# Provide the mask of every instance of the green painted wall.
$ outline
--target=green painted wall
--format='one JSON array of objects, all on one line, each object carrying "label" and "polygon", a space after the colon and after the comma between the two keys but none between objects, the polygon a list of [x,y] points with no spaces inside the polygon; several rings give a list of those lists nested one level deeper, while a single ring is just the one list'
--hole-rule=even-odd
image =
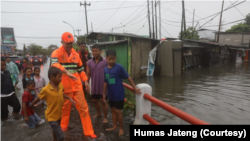
[{"label": "green painted wall", "polygon": [[[120,64],[125,68],[129,75],[131,75],[131,48],[132,44],[131,39],[132,38],[124,36],[118,39],[127,40],[129,41],[126,43],[118,44],[114,45],[110,45],[102,46],[101,49],[104,50],[115,50],[117,54],[117,60],[116,62]],[[117,41],[116,36],[110,35],[102,35],[102,39],[99,40],[99,42],[104,42],[102,41],[108,42],[105,40],[112,41]]]},{"label": "green painted wall", "polygon": [[109,45],[103,46],[102,45],[101,50],[115,50],[116,52],[117,58],[116,62],[122,65],[129,74],[128,67],[128,44],[126,43],[121,43],[123,44]]},{"label": "green painted wall", "polygon": [[117,55],[117,59],[116,62],[122,65],[126,70],[128,73],[128,47],[126,43],[122,43],[124,44],[111,45],[107,48],[110,50],[115,50]]}]

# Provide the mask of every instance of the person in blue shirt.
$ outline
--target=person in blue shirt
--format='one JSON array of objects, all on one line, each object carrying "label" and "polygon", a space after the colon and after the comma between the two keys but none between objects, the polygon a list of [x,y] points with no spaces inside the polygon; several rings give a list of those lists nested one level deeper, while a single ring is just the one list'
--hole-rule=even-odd
[{"label": "person in blue shirt", "polygon": [[126,71],[123,66],[117,63],[116,62],[116,52],[113,50],[108,50],[106,59],[109,65],[104,68],[104,74],[105,78],[103,94],[103,101],[106,102],[106,97],[105,93],[108,88],[108,92],[109,102],[112,112],[113,126],[112,128],[108,128],[107,131],[109,131],[113,130],[117,128],[117,119],[119,123],[119,136],[123,135],[124,134],[123,125],[123,118],[121,110],[123,109],[124,101],[125,89],[124,91],[123,83],[122,79],[127,79],[134,89],[136,94],[141,94],[140,90],[135,86],[133,81]]}]

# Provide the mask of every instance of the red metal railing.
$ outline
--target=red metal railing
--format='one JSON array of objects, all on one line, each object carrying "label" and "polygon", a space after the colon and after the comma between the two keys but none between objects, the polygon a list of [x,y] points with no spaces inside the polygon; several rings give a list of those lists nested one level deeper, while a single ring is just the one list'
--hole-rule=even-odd
[{"label": "red metal railing", "polygon": [[[209,125],[209,124],[197,118],[182,111],[162,101],[146,93],[143,96],[143,98],[148,100],[155,104],[171,113],[184,120],[194,125]],[[144,113],[143,118],[153,125],[161,125],[151,117],[149,115],[145,114]],[[123,83],[123,86],[128,89],[134,92],[134,91],[133,87],[125,83]]]}]

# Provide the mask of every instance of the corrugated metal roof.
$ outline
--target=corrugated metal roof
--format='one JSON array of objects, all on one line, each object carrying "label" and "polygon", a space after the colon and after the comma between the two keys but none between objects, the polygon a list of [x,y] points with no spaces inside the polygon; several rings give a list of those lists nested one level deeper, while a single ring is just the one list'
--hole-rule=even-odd
[{"label": "corrugated metal roof", "polygon": [[185,41],[189,41],[194,42],[207,44],[221,46],[233,47],[240,48],[250,48],[247,46],[233,45],[223,44],[212,42],[208,42],[196,40],[184,39],[182,40]]},{"label": "corrugated metal roof", "polygon": [[[250,32],[220,32],[220,34],[250,34]],[[219,33],[217,31],[213,33]]]},{"label": "corrugated metal roof", "polygon": [[[106,45],[112,45],[126,42],[129,40],[120,40],[118,41],[112,41],[106,42],[94,43],[101,46]],[[94,44],[93,43],[93,45],[94,45]],[[92,45],[91,44],[91,46],[92,46]]]},{"label": "corrugated metal roof", "polygon": [[160,41],[160,40],[148,38],[143,36],[135,35],[137,34],[125,33],[117,33],[103,32],[92,32],[87,36],[88,40],[90,38],[94,38],[99,34],[113,35],[116,36],[123,36],[127,37],[140,38],[152,40],[155,40]]},{"label": "corrugated metal roof", "polygon": [[205,48],[201,46],[192,45],[183,44],[183,47],[190,48]]},{"label": "corrugated metal roof", "polygon": [[216,30],[206,29],[202,28],[196,31],[200,31],[207,30],[213,31],[217,31]]}]

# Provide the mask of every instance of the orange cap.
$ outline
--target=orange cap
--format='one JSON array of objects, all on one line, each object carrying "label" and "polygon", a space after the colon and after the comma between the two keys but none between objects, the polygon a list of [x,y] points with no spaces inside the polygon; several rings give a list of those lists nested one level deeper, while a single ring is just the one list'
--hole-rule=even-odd
[{"label": "orange cap", "polygon": [[65,32],[64,34],[63,32],[62,39],[63,41],[67,43],[69,43],[74,42],[75,43],[73,36],[71,33],[67,32]]}]

